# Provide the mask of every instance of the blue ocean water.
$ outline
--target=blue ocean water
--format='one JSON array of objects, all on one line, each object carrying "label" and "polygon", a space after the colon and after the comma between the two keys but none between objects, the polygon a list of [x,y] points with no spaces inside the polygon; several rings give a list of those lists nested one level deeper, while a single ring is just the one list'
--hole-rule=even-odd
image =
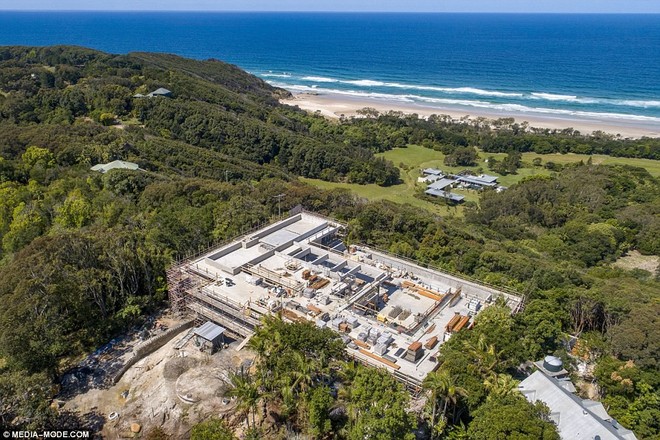
[{"label": "blue ocean water", "polygon": [[439,107],[457,106],[461,108],[634,120],[660,124],[660,15],[420,14],[218,13],[84,12],[0,12],[0,45],[35,45],[74,44],[116,53],[135,51],[169,52],[200,59],[217,58],[233,63],[277,85],[296,91],[306,91],[412,102]]}]

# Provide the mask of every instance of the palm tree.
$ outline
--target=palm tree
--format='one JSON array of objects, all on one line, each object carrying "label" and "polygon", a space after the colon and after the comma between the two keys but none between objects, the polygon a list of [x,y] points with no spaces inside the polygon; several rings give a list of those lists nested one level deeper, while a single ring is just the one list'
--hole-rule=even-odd
[{"label": "palm tree", "polygon": [[345,387],[349,387],[352,382],[359,371],[362,365],[354,361],[340,361],[334,364],[340,368],[338,372],[342,383]]},{"label": "palm tree", "polygon": [[293,355],[295,364],[295,368],[291,373],[293,380],[293,389],[299,389],[302,394],[305,394],[309,388],[313,385],[314,380],[318,375],[318,362],[313,359],[307,358],[300,352],[294,352]]},{"label": "palm tree", "polygon": [[432,427],[432,440],[435,436],[436,417],[439,399],[443,402],[442,415],[443,423],[446,419],[447,410],[450,403],[455,408],[461,395],[466,397],[467,393],[465,389],[456,385],[455,380],[456,378],[452,376],[448,370],[441,369],[437,371],[429,373],[422,383],[424,388],[431,391],[432,407],[431,425]]},{"label": "palm tree", "polygon": [[490,400],[495,397],[505,397],[513,394],[517,392],[518,381],[514,380],[509,374],[498,374],[494,373],[484,380],[484,385],[489,391],[488,399]]},{"label": "palm tree", "polygon": [[238,374],[232,374],[230,377],[232,388],[228,391],[227,395],[231,397],[236,397],[238,401],[238,407],[240,411],[245,411],[247,415],[246,417],[248,428],[250,427],[250,413],[252,413],[252,425],[255,426],[255,411],[259,401],[262,397],[259,390],[258,384],[254,382],[253,378],[247,374],[243,373]]},{"label": "palm tree", "polygon": [[486,338],[484,334],[481,334],[476,344],[465,340],[464,345],[468,352],[474,359],[477,371],[485,377],[492,373],[496,368],[500,362],[501,352],[497,352],[493,344],[487,344]]}]

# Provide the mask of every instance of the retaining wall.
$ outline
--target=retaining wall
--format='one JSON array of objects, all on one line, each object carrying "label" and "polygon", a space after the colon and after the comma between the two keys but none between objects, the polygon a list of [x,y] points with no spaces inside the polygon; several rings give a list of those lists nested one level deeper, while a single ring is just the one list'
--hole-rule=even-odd
[{"label": "retaining wall", "polygon": [[194,318],[175,327],[174,327],[155,337],[143,342],[134,349],[133,355],[119,371],[112,377],[112,385],[116,384],[127,371],[140,360],[162,347],[175,336],[185,330],[192,328],[194,325]]}]

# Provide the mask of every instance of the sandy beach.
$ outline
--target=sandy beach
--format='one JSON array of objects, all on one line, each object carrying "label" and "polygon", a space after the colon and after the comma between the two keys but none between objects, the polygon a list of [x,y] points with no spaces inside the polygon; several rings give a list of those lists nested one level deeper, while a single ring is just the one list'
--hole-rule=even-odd
[{"label": "sandy beach", "polygon": [[329,118],[349,117],[357,115],[357,111],[366,107],[374,108],[380,112],[399,111],[409,115],[414,113],[425,117],[433,114],[440,115],[448,115],[454,119],[459,119],[465,117],[474,118],[483,117],[489,119],[507,118],[511,117],[520,123],[526,121],[532,127],[555,129],[573,128],[585,134],[600,131],[628,138],[655,137],[660,137],[660,126],[656,123],[620,120],[601,120],[593,118],[573,118],[511,112],[492,112],[475,109],[467,109],[444,107],[432,107],[412,103],[394,102],[379,99],[357,98],[342,95],[301,93],[295,95],[290,99],[282,100],[281,102],[312,112],[319,112]]}]

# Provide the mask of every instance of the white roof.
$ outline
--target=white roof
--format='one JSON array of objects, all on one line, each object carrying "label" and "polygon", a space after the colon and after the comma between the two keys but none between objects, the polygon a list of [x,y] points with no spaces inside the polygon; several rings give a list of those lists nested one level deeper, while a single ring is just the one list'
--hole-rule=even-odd
[{"label": "white roof", "polygon": [[130,162],[120,160],[116,160],[105,164],[98,164],[91,167],[91,170],[100,172],[105,173],[113,169],[125,169],[136,170],[140,167],[137,164]]},{"label": "white roof", "polygon": [[[588,400],[584,401],[564,388],[557,380],[547,376],[540,371],[536,371],[520,383],[519,389],[530,402],[542,401],[550,408],[551,418],[556,422],[561,439],[570,440],[593,440],[597,437],[601,440],[631,440],[636,438],[632,432],[620,426],[608,416],[601,403]],[[608,419],[603,419],[604,415]]]},{"label": "white roof", "polygon": [[173,93],[169,90],[164,88],[159,88],[154,91],[148,94],[150,95],[147,96],[161,95],[165,95]]}]

